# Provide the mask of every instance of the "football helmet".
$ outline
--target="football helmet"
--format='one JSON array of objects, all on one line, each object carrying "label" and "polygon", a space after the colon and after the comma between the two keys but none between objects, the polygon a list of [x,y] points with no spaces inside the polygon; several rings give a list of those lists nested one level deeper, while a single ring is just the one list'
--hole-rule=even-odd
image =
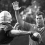
[{"label": "football helmet", "polygon": [[12,18],[11,14],[7,11],[2,11],[0,14],[0,23],[11,23],[12,19]]}]

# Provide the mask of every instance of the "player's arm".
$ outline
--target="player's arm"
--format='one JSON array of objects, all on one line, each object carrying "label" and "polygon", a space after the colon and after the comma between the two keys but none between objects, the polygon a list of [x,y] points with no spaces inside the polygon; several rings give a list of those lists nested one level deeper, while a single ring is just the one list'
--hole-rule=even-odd
[{"label": "player's arm", "polygon": [[30,35],[31,33],[31,31],[27,31],[17,30],[13,30],[9,31],[9,34],[7,35],[12,36],[19,36],[26,35]]},{"label": "player's arm", "polygon": [[19,13],[19,10],[14,10],[16,13],[15,17],[16,15],[16,19],[21,26],[23,27],[24,26],[24,22],[21,17]]}]

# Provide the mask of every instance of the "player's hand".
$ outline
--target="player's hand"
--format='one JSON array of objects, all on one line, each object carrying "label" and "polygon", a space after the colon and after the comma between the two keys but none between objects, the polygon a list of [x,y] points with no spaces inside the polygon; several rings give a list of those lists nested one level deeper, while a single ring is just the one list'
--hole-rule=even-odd
[{"label": "player's hand", "polygon": [[33,40],[38,42],[39,43],[42,41],[40,33],[36,32],[34,34],[33,32],[32,38],[33,36]]},{"label": "player's hand", "polygon": [[22,7],[19,7],[19,2],[16,1],[12,3],[13,7],[14,10],[18,10]]}]

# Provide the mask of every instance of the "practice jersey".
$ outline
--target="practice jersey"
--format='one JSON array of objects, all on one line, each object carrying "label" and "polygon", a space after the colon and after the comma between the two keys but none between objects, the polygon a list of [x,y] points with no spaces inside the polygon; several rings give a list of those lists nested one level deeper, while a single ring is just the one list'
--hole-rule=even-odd
[{"label": "practice jersey", "polygon": [[13,39],[15,37],[11,37],[10,38],[9,33],[12,29],[12,28],[13,27],[8,25],[8,28],[5,30],[7,30],[6,33],[3,29],[0,33],[0,44],[6,44],[10,43]]},{"label": "practice jersey", "polygon": [[17,30],[24,30],[28,31],[28,30],[24,28],[17,22],[14,27],[16,31]]},{"label": "practice jersey", "polygon": [[[17,43],[20,45],[29,45],[29,35],[23,35],[17,38],[18,40],[15,41],[17,42],[16,45],[17,45]],[[16,23],[14,27],[16,31],[17,30],[20,30],[29,31],[25,29],[18,23]]]}]

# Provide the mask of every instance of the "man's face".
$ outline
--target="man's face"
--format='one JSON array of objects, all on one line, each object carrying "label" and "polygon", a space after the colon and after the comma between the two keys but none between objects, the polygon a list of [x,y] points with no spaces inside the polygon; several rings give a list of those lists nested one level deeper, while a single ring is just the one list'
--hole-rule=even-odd
[{"label": "man's face", "polygon": [[44,23],[44,20],[42,15],[38,15],[40,16],[36,15],[36,24],[41,25],[45,24]]}]

